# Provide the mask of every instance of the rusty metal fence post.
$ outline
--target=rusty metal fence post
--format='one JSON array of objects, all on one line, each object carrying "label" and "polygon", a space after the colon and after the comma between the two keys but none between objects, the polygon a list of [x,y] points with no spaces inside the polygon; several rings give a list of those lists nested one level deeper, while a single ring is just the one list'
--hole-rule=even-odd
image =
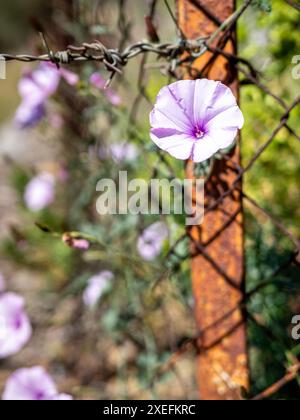
[{"label": "rusty metal fence post", "polygon": [[[243,312],[244,284],[244,242],[243,209],[240,182],[230,194],[225,193],[232,188],[237,175],[235,167],[240,166],[240,149],[237,145],[229,160],[223,159],[216,162],[209,180],[206,184],[206,212],[203,224],[192,229],[190,233],[193,251],[197,254],[192,260],[192,281],[195,300],[195,315],[199,333],[197,368],[200,398],[204,400],[236,400],[241,398],[241,388],[249,388],[249,375],[247,349],[246,322]],[[181,29],[187,38],[193,39],[212,34],[220,24],[235,11],[235,0],[177,0],[178,20]],[[238,96],[238,83],[236,71],[223,56],[207,52],[193,63],[193,69],[199,71],[201,76],[221,81],[230,86],[234,93]],[[235,29],[233,28],[221,46],[228,53],[236,53]],[[193,165],[189,162],[187,171],[189,176],[193,175]],[[189,72],[188,77],[197,77],[197,73]],[[219,201],[218,205],[213,204],[224,195],[224,199]],[[219,47],[222,33],[216,41]]]}]

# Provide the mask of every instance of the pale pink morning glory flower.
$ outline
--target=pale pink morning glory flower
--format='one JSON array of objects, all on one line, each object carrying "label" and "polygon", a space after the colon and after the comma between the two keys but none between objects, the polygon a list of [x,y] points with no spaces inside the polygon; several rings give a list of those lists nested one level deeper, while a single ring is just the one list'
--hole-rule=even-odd
[{"label": "pale pink morning glory flower", "polygon": [[168,238],[169,233],[167,225],[163,222],[156,222],[145,229],[138,239],[137,246],[138,251],[142,258],[147,261],[153,261],[161,252],[164,241]]},{"label": "pale pink morning glory flower", "polygon": [[55,195],[55,179],[53,175],[45,172],[46,173],[41,173],[35,177],[27,184],[24,195],[24,200],[26,205],[28,209],[34,212],[40,211],[50,205],[54,201]]},{"label": "pale pink morning glory flower", "polygon": [[19,295],[12,293],[4,293],[0,295],[0,358],[4,358],[15,354],[23,348],[30,339],[32,331],[29,319],[24,309],[24,299]]},{"label": "pale pink morning glory flower", "polygon": [[153,141],[158,147],[166,151],[175,158],[183,160],[191,159],[195,162],[202,162],[212,157],[215,153],[232,145],[237,135],[238,129],[242,128],[244,121],[243,115],[231,90],[220,82],[204,79],[194,81],[190,80],[179,81],[163,88],[159,92],[155,106],[150,116],[151,130],[150,134]]},{"label": "pale pink morning glory flower", "polygon": [[79,79],[77,75],[63,68],[58,69],[53,63],[43,62],[34,70],[26,73],[21,79],[19,83],[19,91],[22,101],[15,114],[15,123],[20,128],[28,128],[37,124],[46,114],[46,103],[48,98],[55,93],[58,88],[61,78],[63,78],[71,85],[75,85]]},{"label": "pale pink morning glory flower", "polygon": [[1,272],[0,274],[0,293],[4,291],[6,287],[6,285],[4,277]]},{"label": "pale pink morning glory flower", "polygon": [[83,300],[86,306],[92,307],[95,306],[103,294],[114,277],[113,273],[109,271],[103,271],[98,274],[92,277],[88,280],[88,284],[83,294]]},{"label": "pale pink morning glory flower", "polygon": [[121,97],[113,90],[109,88],[105,88],[106,82],[104,78],[102,77],[100,73],[96,72],[91,75],[90,79],[90,83],[95,87],[103,91],[103,92],[112,105],[117,106],[121,105]]},{"label": "pale pink morning glory flower", "polygon": [[53,380],[43,367],[36,366],[31,368],[21,368],[14,372],[9,378],[6,383],[2,399],[5,400],[71,400],[74,398],[66,394],[59,394]]}]

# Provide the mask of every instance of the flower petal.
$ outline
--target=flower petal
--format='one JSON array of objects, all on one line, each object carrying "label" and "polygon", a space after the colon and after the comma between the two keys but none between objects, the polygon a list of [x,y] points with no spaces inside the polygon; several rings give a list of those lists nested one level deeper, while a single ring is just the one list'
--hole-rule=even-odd
[{"label": "flower petal", "polygon": [[157,100],[153,111],[150,116],[150,123],[153,128],[163,127],[176,129],[181,132],[190,133],[193,131],[193,117],[191,105],[193,103],[194,91],[191,87],[194,82],[186,80],[174,83],[161,89],[157,97]]},{"label": "flower petal", "polygon": [[211,141],[218,145],[219,149],[224,149],[228,147],[233,143],[237,136],[238,130],[237,128],[219,129],[212,128],[208,133],[208,135],[211,139]]},{"label": "flower petal", "polygon": [[163,243],[167,238],[169,234],[168,226],[163,222],[154,223],[144,230],[138,239],[137,245],[137,249],[140,255],[144,260],[149,261],[153,261],[157,257],[158,257],[161,252],[162,247]]},{"label": "flower petal", "polygon": [[45,101],[47,97],[47,94],[42,90],[40,86],[37,85],[32,75],[33,74],[28,74],[23,77],[22,78],[19,82],[18,88],[20,96],[23,98],[23,102],[32,106],[39,104]]},{"label": "flower petal", "polygon": [[106,88],[106,81],[102,76],[100,73],[96,72],[90,76],[90,83],[95,87],[103,91],[103,92],[112,105],[117,106],[119,106],[122,102],[122,100],[118,93],[113,90],[109,88]]},{"label": "flower petal", "polygon": [[51,204],[55,198],[55,180],[52,174],[48,173],[41,173],[35,177],[27,184],[24,195],[24,200],[28,209],[34,212],[40,211]]},{"label": "flower petal", "polygon": [[30,322],[27,315],[24,310],[24,299],[20,296],[14,293],[5,293],[0,295],[0,359],[13,355],[20,351],[23,348],[30,338],[32,332]]},{"label": "flower petal", "polygon": [[221,83],[211,80],[202,79],[194,81],[194,91],[195,89],[193,105],[194,118],[195,126],[201,128],[206,123],[207,117],[207,112],[209,108],[213,108],[214,103],[216,99],[216,95],[218,90],[218,85]]},{"label": "flower petal", "polygon": [[94,72],[90,77],[90,83],[95,87],[101,90],[102,90],[105,88],[106,82],[105,80],[99,72]]},{"label": "flower petal", "polygon": [[219,148],[212,140],[209,136],[206,136],[206,137],[197,142],[194,147],[191,158],[194,162],[198,163],[203,162],[207,160],[215,154],[219,149]]},{"label": "flower petal", "polygon": [[241,129],[244,124],[244,118],[242,112],[237,105],[229,108],[222,112],[216,114],[213,118],[209,120],[205,127],[207,130],[214,129]]},{"label": "flower petal", "polygon": [[32,74],[33,79],[39,89],[44,93],[45,97],[49,96],[55,93],[58,87],[60,80],[61,76],[59,71],[53,63],[41,63],[40,65]]},{"label": "flower petal", "polygon": [[14,118],[14,122],[17,128],[22,129],[34,127],[37,124],[45,117],[46,111],[44,103],[38,103],[28,102],[25,100],[21,102],[21,103],[17,109]]},{"label": "flower petal", "polygon": [[23,368],[16,371],[10,376],[6,383],[4,392],[2,398],[4,400],[51,400],[58,393],[54,382],[48,373],[41,366],[36,366],[31,368]]},{"label": "flower petal", "polygon": [[79,81],[79,76],[75,73],[69,70],[63,68],[59,68],[61,69],[59,70],[61,75],[70,86],[75,86]]},{"label": "flower petal", "polygon": [[187,134],[176,131],[171,129],[158,128],[151,130],[150,135],[152,140],[157,146],[163,150],[167,151],[169,154],[178,159],[185,160],[191,156],[195,140],[194,138]]},{"label": "flower petal", "polygon": [[107,288],[109,284],[114,278],[114,274],[109,271],[103,271],[98,274],[92,277],[88,280],[88,284],[83,294],[83,300],[86,306],[91,307],[95,306],[98,301]]},{"label": "flower petal", "polygon": [[218,114],[232,107],[237,107],[237,101],[230,88],[219,81],[217,85],[209,107],[207,109],[206,117],[206,121],[208,121]]}]

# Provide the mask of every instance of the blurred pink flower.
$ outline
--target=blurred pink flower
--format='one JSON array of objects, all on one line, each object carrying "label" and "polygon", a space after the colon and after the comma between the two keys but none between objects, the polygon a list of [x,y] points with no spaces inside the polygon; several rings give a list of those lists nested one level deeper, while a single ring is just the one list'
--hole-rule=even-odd
[{"label": "blurred pink flower", "polygon": [[100,73],[96,72],[91,75],[90,79],[90,83],[95,87],[103,91],[103,92],[112,105],[117,106],[121,105],[121,97],[113,90],[109,88],[105,88],[106,82],[104,78],[102,77]]},{"label": "blurred pink flower", "polygon": [[90,247],[90,242],[84,239],[74,239],[73,244],[73,248],[81,249],[84,250],[88,250]]},{"label": "blurred pink flower", "polygon": [[118,163],[122,163],[122,162],[126,161],[130,162],[135,160],[136,159],[138,155],[138,151],[135,145],[134,144],[124,141],[119,143],[111,144],[109,148],[113,159]]},{"label": "blurred pink flower", "polygon": [[137,246],[138,251],[142,258],[147,261],[153,261],[160,253],[162,249],[163,242],[168,238],[169,233],[167,225],[163,222],[156,222],[145,229],[138,239]]},{"label": "blurred pink flower", "polygon": [[138,154],[138,150],[136,146],[135,145],[124,140],[118,143],[114,143],[110,144],[106,147],[104,146],[100,148],[99,155],[101,159],[107,159],[110,154],[112,158],[116,163],[131,162],[133,161],[137,158]]},{"label": "blurred pink flower", "polygon": [[6,283],[3,275],[2,274],[1,272],[0,274],[0,293],[4,291],[6,287]]},{"label": "blurred pink flower", "polygon": [[37,366],[30,368],[23,368],[16,371],[10,376],[6,383],[2,399],[5,400],[71,400],[74,398],[66,394],[58,394],[55,384],[49,374],[45,371],[43,367]]},{"label": "blurred pink flower", "polygon": [[48,98],[55,93],[59,85],[60,79],[63,78],[71,85],[75,85],[79,79],[77,75],[70,71],[62,68],[58,69],[53,63],[43,62],[34,70],[26,73],[21,79],[19,83],[19,91],[22,101],[15,114],[15,123],[20,128],[28,128],[37,124],[46,114],[46,103]]},{"label": "blurred pink flower", "polygon": [[62,237],[62,241],[71,248],[79,249],[84,250],[88,250],[90,247],[90,243],[88,240],[80,238],[75,238],[69,233],[64,233]]},{"label": "blurred pink flower", "polygon": [[18,128],[23,129],[29,128],[34,126],[40,122],[44,118],[46,114],[45,103],[39,103],[35,104],[23,101],[18,108],[15,114],[15,123]]},{"label": "blurred pink flower", "polygon": [[92,277],[88,280],[88,284],[83,294],[83,300],[86,306],[92,307],[96,305],[96,304],[111,281],[114,277],[113,273],[109,271],[103,271],[98,274]]},{"label": "blurred pink flower", "polygon": [[243,115],[231,90],[220,82],[204,79],[194,81],[186,80],[176,82],[161,89],[158,95],[156,103],[150,117],[150,121],[152,128],[150,134],[153,141],[158,147],[166,151],[175,158],[183,160],[191,159],[195,162],[201,162],[208,159],[221,149],[229,147],[235,140],[238,130],[242,128],[244,121]]},{"label": "blurred pink flower", "polygon": [[26,205],[28,209],[34,212],[40,211],[50,205],[54,201],[55,195],[55,180],[53,175],[45,172],[40,174],[35,177],[27,184],[24,195],[24,200]]},{"label": "blurred pink flower", "polygon": [[0,358],[4,358],[15,354],[23,348],[30,339],[32,331],[29,319],[24,309],[24,299],[19,295],[12,293],[4,293],[0,295]]},{"label": "blurred pink flower", "polygon": [[[79,76],[75,73],[71,71],[61,67],[57,70],[55,65],[55,70],[58,71],[59,75],[71,86],[75,86],[78,84],[79,80]],[[49,64],[53,66],[51,63],[48,63],[49,66]]]},{"label": "blurred pink flower", "polygon": [[83,239],[74,239],[72,245],[72,247],[77,249],[88,250],[90,248],[90,244],[87,240]]}]

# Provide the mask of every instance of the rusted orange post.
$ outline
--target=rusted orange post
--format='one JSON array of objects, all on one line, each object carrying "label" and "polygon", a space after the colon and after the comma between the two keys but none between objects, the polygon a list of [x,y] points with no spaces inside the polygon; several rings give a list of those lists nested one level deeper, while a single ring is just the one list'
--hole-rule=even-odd
[{"label": "rusted orange post", "polygon": [[[197,374],[201,400],[236,400],[241,398],[241,387],[248,389],[249,381],[246,330],[246,325],[242,309],[244,290],[244,240],[242,198],[240,192],[240,184],[236,189],[211,211],[206,212],[203,224],[194,228],[191,233],[193,250],[200,252],[192,261],[192,280],[195,299],[195,313],[197,325],[199,329],[199,353],[197,363]],[[218,26],[218,22],[222,22],[235,11],[235,0],[177,0],[179,25],[186,37],[193,39],[212,34]],[[206,207],[211,206],[220,196],[231,188],[237,176],[236,164],[240,165],[240,150],[238,146],[232,154],[230,165],[225,159],[215,164],[212,175],[206,185]],[[211,52],[207,52],[193,63],[193,67],[199,70],[206,67],[203,76],[216,80],[220,80],[230,86],[234,93],[238,96],[238,85],[237,76],[234,69],[230,67],[228,60],[219,55],[214,61]],[[223,48],[228,52],[234,53],[236,49],[234,32]],[[192,175],[192,163],[188,163],[188,176]]]}]

